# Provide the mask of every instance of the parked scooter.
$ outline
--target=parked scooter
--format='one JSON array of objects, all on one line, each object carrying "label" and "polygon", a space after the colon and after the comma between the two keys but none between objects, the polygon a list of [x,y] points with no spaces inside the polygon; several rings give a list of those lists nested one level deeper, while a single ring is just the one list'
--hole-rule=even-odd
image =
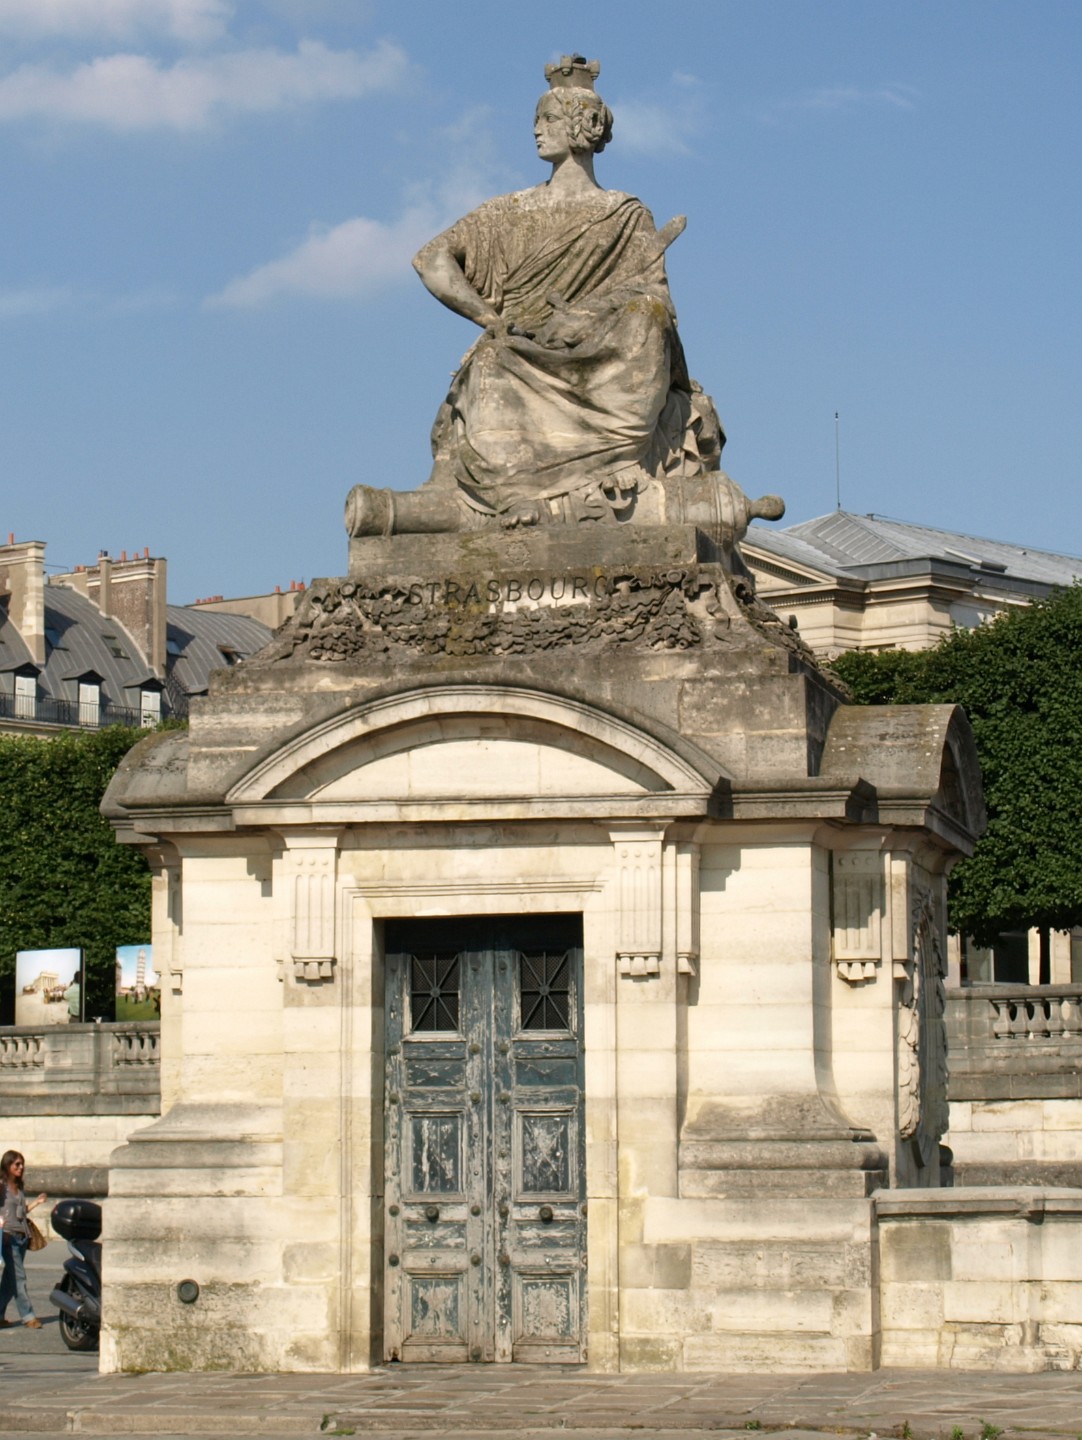
[{"label": "parked scooter", "polygon": [[59,1329],[65,1345],[73,1351],[90,1351],[98,1349],[101,1321],[102,1270],[100,1237],[102,1220],[101,1207],[92,1201],[72,1199],[58,1202],[52,1211],[51,1222],[53,1230],[68,1242],[69,1256],[64,1263],[64,1276],[50,1294],[50,1301],[59,1311]]}]

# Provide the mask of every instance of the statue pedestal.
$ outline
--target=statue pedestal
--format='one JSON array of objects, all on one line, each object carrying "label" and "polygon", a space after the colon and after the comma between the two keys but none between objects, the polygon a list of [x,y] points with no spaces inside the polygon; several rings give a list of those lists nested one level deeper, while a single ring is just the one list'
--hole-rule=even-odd
[{"label": "statue pedestal", "polygon": [[[884,711],[850,708],[789,627],[756,602],[735,558],[692,525],[594,527],[354,540],[348,576],[312,584],[298,613],[257,659],[218,674],[188,733],[152,737],[123,763],[105,802],[122,840],[146,846],[156,867],[155,959],[174,984],[162,1001],[167,1090],[163,1120],[116,1153],[108,1212],[105,1368],[362,1369],[385,1358],[583,1361],[596,1368],[699,1368],[731,1361],[778,1369],[875,1365],[879,1343],[872,1190],[889,1185],[936,1187],[944,1084],[938,1001],[945,870],[981,824],[969,730],[950,706]],[[185,1277],[201,1290],[187,1306],[174,1291]]]}]

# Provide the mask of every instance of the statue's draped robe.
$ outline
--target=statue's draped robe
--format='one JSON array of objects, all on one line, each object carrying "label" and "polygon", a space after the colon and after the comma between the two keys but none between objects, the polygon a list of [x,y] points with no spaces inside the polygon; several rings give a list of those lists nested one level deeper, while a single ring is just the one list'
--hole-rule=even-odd
[{"label": "statue's draped robe", "polygon": [[[591,489],[614,504],[643,474],[672,470],[674,454],[682,455],[693,405],[663,264],[663,247],[649,212],[634,196],[604,191],[552,205],[543,186],[489,200],[430,243],[457,256],[469,282],[519,334],[482,336],[463,360],[433,429],[434,484],[455,484],[481,509],[501,512],[524,501],[544,501]],[[559,316],[548,326],[558,301],[591,317],[586,338],[570,346],[560,344]]]}]

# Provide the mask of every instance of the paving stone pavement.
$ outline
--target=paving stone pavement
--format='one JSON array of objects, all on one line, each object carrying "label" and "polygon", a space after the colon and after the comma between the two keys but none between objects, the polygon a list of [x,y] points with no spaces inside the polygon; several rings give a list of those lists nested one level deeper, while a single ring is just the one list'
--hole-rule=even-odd
[{"label": "paving stone pavement", "polygon": [[0,1331],[0,1437],[66,1435],[192,1437],[259,1435],[285,1437],[376,1434],[383,1440],[439,1436],[444,1440],[484,1440],[513,1433],[517,1440],[542,1440],[569,1431],[579,1440],[691,1440],[698,1434],[721,1440],[754,1432],[760,1439],[817,1440],[836,1435],[910,1436],[915,1440],[950,1440],[956,1426],[971,1440],[1082,1440],[1082,1371],[1009,1376],[970,1372],[893,1370],[854,1375],[641,1374],[604,1376],[569,1367],[392,1365],[364,1376],[231,1374],[98,1376],[95,1356],[72,1354],[63,1347],[47,1295],[64,1257],[59,1245],[29,1257],[31,1293],[44,1324],[38,1332],[18,1327]]}]

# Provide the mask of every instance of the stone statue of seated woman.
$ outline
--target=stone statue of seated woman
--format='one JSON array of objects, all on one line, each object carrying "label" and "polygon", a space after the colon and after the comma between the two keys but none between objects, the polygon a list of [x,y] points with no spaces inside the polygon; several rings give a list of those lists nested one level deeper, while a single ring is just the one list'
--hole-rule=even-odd
[{"label": "stone statue of seated woman", "polygon": [[551,165],[551,177],[539,186],[490,199],[424,246],[413,262],[430,293],[483,330],[456,373],[433,428],[434,469],[427,484],[409,496],[357,487],[346,507],[350,534],[390,533],[396,529],[462,529],[496,522],[505,527],[579,521],[694,519],[691,513],[667,514],[663,489],[683,478],[717,474],[724,436],[711,400],[688,375],[665,271],[664,250],[685,228],[682,216],[657,231],[650,213],[636,197],[599,187],[593,161],[612,137],[612,114],[594,88],[600,65],[567,55],[544,71],[550,86],[537,105],[534,128],[538,156]]}]

